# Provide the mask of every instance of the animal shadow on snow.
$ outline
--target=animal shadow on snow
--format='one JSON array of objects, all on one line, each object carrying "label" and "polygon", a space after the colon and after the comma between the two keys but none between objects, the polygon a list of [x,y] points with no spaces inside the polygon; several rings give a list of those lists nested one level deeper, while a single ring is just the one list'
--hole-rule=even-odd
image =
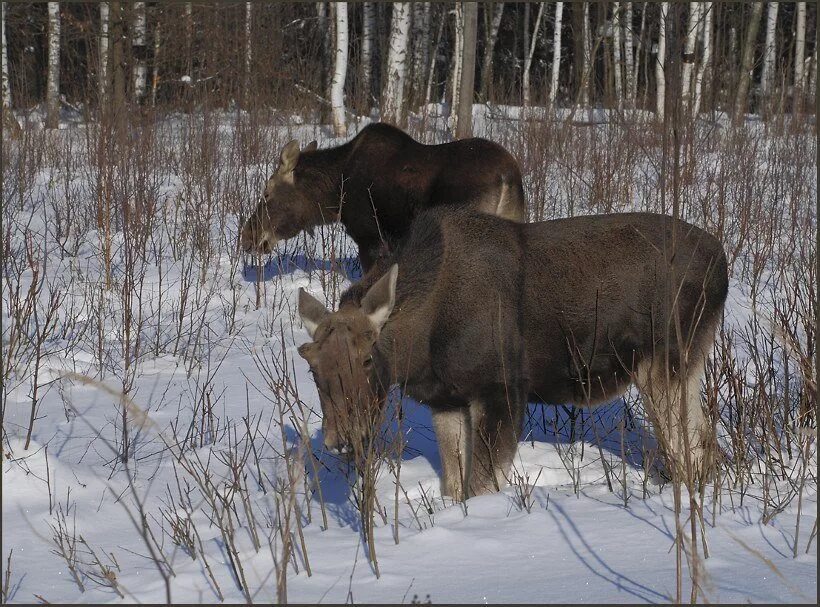
[{"label": "animal shadow on snow", "polygon": [[[530,442],[553,445],[565,453],[573,442],[583,441],[596,447],[600,444],[605,459],[620,461],[622,445],[622,433],[627,465],[634,467],[642,466],[642,441],[647,448],[656,446],[651,436],[647,442],[647,427],[626,405],[623,398],[593,409],[535,404],[529,404],[520,438],[520,449],[526,449]],[[321,429],[310,438],[310,446],[318,462],[319,483],[328,513],[338,524],[360,532],[360,516],[351,493],[351,486],[356,480],[354,467],[344,457],[330,453],[325,449]],[[409,398],[401,400],[403,418],[401,428],[405,444],[402,456],[404,462],[424,457],[438,477],[443,473],[430,409]],[[390,437],[399,430],[394,408],[386,415],[390,421],[383,433]],[[581,466],[600,458],[599,449],[586,447]],[[298,444],[300,440],[295,430],[289,426],[285,430],[290,444]],[[391,394],[389,407],[397,406],[398,397],[395,389]],[[381,476],[393,474],[384,464],[380,471]],[[530,469],[529,474],[531,482],[538,473]],[[308,475],[313,476],[313,470],[308,465]]]},{"label": "animal shadow on snow", "polygon": [[327,271],[339,270],[352,282],[360,279],[362,275],[362,269],[358,257],[342,257],[333,262],[329,260],[311,257],[298,253],[283,255],[270,255],[264,265],[260,266],[244,263],[242,271],[244,280],[248,282],[267,281],[292,273],[298,270],[309,272],[320,270]]}]

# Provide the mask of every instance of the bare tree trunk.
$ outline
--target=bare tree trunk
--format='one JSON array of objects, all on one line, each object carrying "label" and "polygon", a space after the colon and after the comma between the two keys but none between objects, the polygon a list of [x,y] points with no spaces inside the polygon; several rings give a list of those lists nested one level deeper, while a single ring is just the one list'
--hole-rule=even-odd
[{"label": "bare tree trunk", "polygon": [[806,2],[797,2],[797,9],[794,69],[794,109],[795,113],[799,112],[802,106],[802,98],[804,91],[804,61],[805,49],[806,27]]},{"label": "bare tree trunk", "polygon": [[109,105],[113,115],[114,122],[118,135],[118,139],[121,143],[125,133],[126,105],[125,88],[126,79],[125,68],[125,44],[123,11],[121,2],[110,2],[111,38],[113,42],[111,46],[111,74],[113,85],[113,103]]},{"label": "bare tree trunk", "polygon": [[[639,78],[638,76],[641,65],[641,58],[644,51],[644,41],[646,33],[646,3],[643,3],[641,11],[641,22],[635,50],[635,58],[632,85],[630,96],[633,107],[635,106],[637,99],[637,91]],[[645,58],[644,65],[645,82],[648,82],[648,74],[649,62]],[[644,98],[644,103],[646,98],[646,92]],[[647,87],[645,83],[645,92]]]},{"label": "bare tree trunk", "polygon": [[408,44],[410,24],[410,2],[400,2],[392,5],[391,26],[386,81],[382,102],[383,114],[384,119],[397,123],[402,120],[404,108],[403,106]]},{"label": "bare tree trunk", "polygon": [[249,102],[251,90],[252,68],[253,51],[252,42],[253,2],[245,2],[244,36],[245,49],[244,66],[243,91],[243,98],[245,105]]},{"label": "bare tree trunk", "polygon": [[524,63],[523,82],[523,103],[524,107],[529,107],[531,99],[530,74],[532,63],[537,42],[540,25],[546,3],[541,1],[536,18],[534,30],[530,39],[530,46]]},{"label": "bare tree trunk", "polygon": [[414,44],[413,51],[413,90],[414,94],[418,94],[423,91],[426,81],[426,69],[429,62],[429,39],[431,2],[423,2],[421,3],[413,3],[414,11],[412,22],[412,27]]},{"label": "bare tree trunk", "polygon": [[0,123],[3,129],[8,129],[12,137],[17,137],[20,133],[21,129],[12,111],[12,107],[8,63],[7,43],[5,29],[5,12],[6,4],[4,1],[1,5],[2,15],[0,18],[0,27],[2,27],[2,74],[0,77],[0,96],[2,96],[2,102],[0,109],[2,116]]},{"label": "bare tree trunk", "polygon": [[755,2],[752,7],[749,25],[744,43],[741,61],[740,71],[734,110],[734,120],[742,122],[747,106],[747,98],[752,74],[755,44],[760,24],[763,6],[763,2]]},{"label": "bare tree trunk", "polygon": [[159,71],[160,55],[162,47],[162,39],[160,21],[155,25],[154,33],[153,56],[151,95],[151,105],[155,107],[159,80]]},{"label": "bare tree trunk", "polygon": [[2,29],[2,71],[0,77],[0,93],[2,96],[2,105],[5,116],[6,109],[11,107],[10,92],[10,86],[8,64],[8,58],[5,25],[6,21],[5,16],[6,3],[2,1],[0,8],[2,15],[0,18],[0,26]]},{"label": "bare tree trunk", "polygon": [[59,2],[48,2],[48,61],[47,84],[47,107],[46,128],[57,128],[59,124],[60,95],[59,88],[60,64],[60,11]]},{"label": "bare tree trunk", "polygon": [[684,102],[684,107],[687,111],[691,108],[692,90],[692,73],[695,66],[695,52],[700,20],[700,2],[689,2],[689,8],[684,46],[683,66],[682,75],[682,94]]},{"label": "bare tree trunk", "polygon": [[457,112],[456,138],[460,139],[472,136],[472,110],[474,95],[477,38],[478,18],[478,6],[476,2],[463,2],[464,23],[463,44],[461,56],[462,62],[459,87],[460,91]]},{"label": "bare tree trunk", "polygon": [[100,28],[99,51],[99,74],[98,78],[99,96],[99,102],[101,107],[107,103],[109,84],[109,74],[108,70],[109,58],[109,2],[100,2]]},{"label": "bare tree trunk", "polygon": [[496,2],[494,4],[492,17],[489,30],[487,33],[487,39],[482,60],[481,79],[481,98],[486,101],[488,98],[492,81],[493,67],[493,55],[504,10],[504,2]]},{"label": "bare tree trunk", "polygon": [[132,55],[134,59],[133,71],[134,93],[134,98],[137,102],[143,98],[146,90],[147,73],[146,56],[146,21],[145,2],[135,2],[133,6],[134,12],[134,22],[132,42]]},{"label": "bare tree trunk", "polygon": [[375,7],[373,2],[364,2],[362,8],[362,34],[361,57],[361,84],[366,104],[368,108],[370,107],[372,91],[372,68],[375,30]]},{"label": "bare tree trunk", "polygon": [[346,77],[348,58],[348,2],[337,2],[336,6],[336,35],[335,66],[331,88],[331,100],[333,115],[334,132],[337,137],[343,137],[347,135],[347,128],[344,101],[344,88]]},{"label": "bare tree trunk", "polygon": [[768,97],[771,86],[771,76],[775,61],[776,47],[776,36],[777,18],[779,2],[769,2],[768,6],[766,24],[766,36],[765,40],[763,64],[761,75],[761,88],[763,95]]},{"label": "bare tree trunk", "polygon": [[703,51],[702,62],[697,72],[695,84],[693,107],[693,116],[697,116],[702,102],[702,84],[703,80],[710,63],[712,54],[712,32],[713,14],[714,10],[712,2],[706,2],[701,10],[704,17],[704,21],[702,30],[703,34]]},{"label": "bare tree trunk", "polygon": [[564,2],[559,0],[556,4],[555,22],[553,36],[553,48],[549,97],[549,106],[554,108],[559,82],[561,55],[562,21]]},{"label": "bare tree trunk", "polygon": [[618,109],[623,109],[622,61],[621,46],[621,11],[620,2],[614,2],[613,13],[613,54],[615,94]]},{"label": "bare tree trunk", "polygon": [[455,35],[454,50],[452,64],[452,74],[450,86],[451,93],[450,116],[450,126],[452,131],[455,131],[457,119],[457,109],[459,100],[460,86],[460,79],[462,63],[461,56],[463,49],[463,14],[461,2],[456,2],[454,6],[454,15]]},{"label": "bare tree trunk", "polygon": [[624,94],[626,107],[632,108],[634,105],[633,78],[635,77],[633,39],[633,34],[632,29],[633,25],[633,9],[632,2],[624,2],[625,13],[624,17],[625,25],[623,29],[624,37]]},{"label": "bare tree trunk", "polygon": [[659,31],[658,42],[658,49],[656,65],[656,115],[659,120],[664,120],[666,83],[665,78],[666,44],[666,32],[669,2],[662,2],[660,9]]},{"label": "bare tree trunk", "polygon": [[590,16],[589,11],[589,3],[585,1],[583,3],[582,44],[583,48],[582,69],[583,78],[582,83],[583,88],[582,95],[582,104],[588,108],[590,104],[591,100],[590,90],[593,85],[592,70],[592,44],[589,20]]},{"label": "bare tree trunk", "polygon": [[432,92],[433,82],[435,75],[438,51],[441,41],[446,20],[445,16],[439,19],[439,24],[437,29],[437,33],[430,58],[430,63],[427,76],[427,81],[425,95],[425,105],[430,104],[432,99]]}]

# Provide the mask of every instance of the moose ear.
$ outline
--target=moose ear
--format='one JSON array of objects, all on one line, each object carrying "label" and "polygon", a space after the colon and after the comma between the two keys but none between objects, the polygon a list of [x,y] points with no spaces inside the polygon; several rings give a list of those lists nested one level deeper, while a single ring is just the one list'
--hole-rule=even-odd
[{"label": "moose ear", "polygon": [[280,154],[280,166],[278,172],[284,174],[291,172],[295,168],[299,158],[300,152],[299,144],[297,140],[292,140],[284,146]]},{"label": "moose ear", "polygon": [[318,145],[316,140],[312,140],[302,151],[303,152],[311,152],[316,151]]},{"label": "moose ear", "polygon": [[299,291],[298,308],[303,324],[311,338],[313,338],[317,327],[321,321],[329,312],[322,303],[308,293],[301,287]]},{"label": "moose ear", "polygon": [[377,332],[380,332],[382,328],[388,319],[394,307],[395,303],[396,286],[398,271],[398,264],[393,264],[388,272],[377,281],[368,291],[362,299],[361,306],[362,311],[367,315]]}]

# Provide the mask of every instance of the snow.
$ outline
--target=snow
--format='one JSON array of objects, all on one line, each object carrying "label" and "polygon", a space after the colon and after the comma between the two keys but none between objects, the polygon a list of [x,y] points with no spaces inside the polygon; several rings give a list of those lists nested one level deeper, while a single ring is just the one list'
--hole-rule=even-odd
[{"label": "snow", "polygon": [[[375,549],[380,576],[369,562],[357,506],[357,476],[344,459],[322,450],[319,398],[307,367],[295,348],[309,339],[296,316],[296,297],[300,286],[331,305],[358,270],[353,246],[337,226],[279,244],[280,257],[259,268],[239,266],[230,250],[239,219],[232,215],[210,230],[217,253],[200,267],[198,257],[174,258],[170,244],[175,232],[165,234],[159,259],[148,260],[140,305],[146,316],[144,352],[129,371],[123,365],[123,297],[102,288],[100,235],[91,228],[80,234],[77,256],[61,259],[53,248],[39,305],[54,291],[64,295],[58,324],[75,326],[53,337],[40,360],[18,360],[6,386],[2,470],[2,565],[11,553],[9,602],[161,602],[166,601],[165,571],[173,602],[235,602],[247,600],[230,561],[238,559],[253,602],[277,602],[277,576],[282,558],[281,513],[292,496],[298,504],[304,543],[292,525],[294,551],[286,570],[289,602],[627,603],[672,601],[676,592],[675,530],[678,520],[688,534],[688,496],[677,521],[672,486],[644,476],[641,449],[653,445],[640,421],[626,432],[624,446],[615,428],[629,410],[640,418],[634,394],[586,415],[573,442],[568,415],[564,408],[531,406],[514,469],[521,482],[459,505],[438,492],[441,466],[428,409],[406,400],[399,492],[394,457],[379,466],[376,483]],[[754,483],[743,492],[707,489],[703,502],[709,558],[698,558],[701,602],[814,602],[817,594],[817,540],[807,545],[817,512],[816,483],[809,481],[803,492],[799,518],[797,498],[767,521],[766,493],[783,487]],[[30,204],[10,216],[33,233],[50,233],[50,201],[66,188],[58,166],[35,173]],[[270,132],[279,146],[290,138],[333,145],[330,128],[280,114]],[[732,279],[725,324],[742,327],[756,315],[745,282]],[[62,511],[69,537],[75,537],[81,592],[53,540]],[[476,106],[479,133],[523,117],[522,108]],[[168,212],[179,198],[191,193],[170,168],[158,190]],[[123,385],[128,382],[131,450],[127,465],[119,459]],[[191,466],[204,464],[217,497],[212,505],[181,460]],[[446,126],[446,108],[436,105],[410,117],[419,124],[432,117],[434,131]],[[39,402],[31,444],[24,449],[36,368]],[[236,552],[232,556],[216,521],[221,517],[236,527]],[[169,132],[183,134],[196,126],[185,116],[168,119]],[[122,279],[122,234],[114,235],[116,282]],[[218,132],[229,141],[234,135],[236,115],[224,115]],[[9,349],[9,306],[3,305],[3,349]],[[142,509],[154,538],[145,538],[135,526]],[[261,181],[276,159],[247,168]],[[603,110],[591,110],[582,119],[602,124],[609,120]],[[295,469],[295,493],[276,491]],[[683,600],[690,591],[687,557],[683,555]],[[185,264],[192,260],[195,278],[186,294]],[[318,460],[313,467],[298,450],[307,443]],[[360,118],[350,124],[352,134],[370,119]],[[167,564],[157,564],[150,552],[161,553]],[[25,269],[22,292],[34,277]],[[248,200],[259,182],[249,178]],[[241,479],[230,469],[240,459]],[[72,123],[62,134],[86,128]],[[4,279],[4,304],[12,296]],[[528,119],[542,110],[528,107]],[[257,310],[256,278],[262,303]],[[23,230],[12,238],[19,248]],[[174,230],[173,212],[164,215]]]}]

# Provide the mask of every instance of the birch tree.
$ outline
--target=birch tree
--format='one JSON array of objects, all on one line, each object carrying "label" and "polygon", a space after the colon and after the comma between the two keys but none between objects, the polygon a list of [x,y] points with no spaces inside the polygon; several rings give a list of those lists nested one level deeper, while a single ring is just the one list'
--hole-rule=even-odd
[{"label": "birch tree", "polygon": [[772,70],[774,66],[776,47],[776,27],[779,2],[769,2],[768,6],[766,22],[766,30],[762,71],[761,74],[761,89],[764,95],[768,95],[771,88],[771,84]]},{"label": "birch tree", "polygon": [[633,35],[632,29],[633,17],[633,11],[632,2],[624,2],[624,9],[625,13],[624,18],[625,26],[623,27],[624,41],[624,90],[625,103],[627,107],[633,107],[634,103],[633,80],[634,76]]},{"label": "birch tree", "polygon": [[2,41],[2,74],[0,77],[0,95],[2,95],[2,104],[0,107],[0,112],[2,115],[2,129],[8,129],[12,137],[19,136],[21,129],[12,111],[10,84],[8,64],[8,56],[5,26],[6,21],[5,16],[6,3],[4,1],[0,6],[2,13],[0,17],[0,27],[2,30],[0,37]]},{"label": "birch tree", "polygon": [[581,84],[582,88],[582,102],[585,107],[588,107],[591,101],[589,93],[591,82],[592,45],[589,18],[589,3],[585,1],[582,8],[582,80]]},{"label": "birch tree", "polygon": [[59,2],[48,2],[48,59],[47,82],[47,107],[46,128],[57,128],[59,124],[60,95],[59,86],[60,64],[60,13]]},{"label": "birch tree", "polygon": [[666,32],[669,2],[662,2],[660,8],[658,44],[656,64],[656,115],[659,120],[664,120],[665,104],[665,91],[666,87],[665,76],[666,46]]},{"label": "birch tree", "polygon": [[737,92],[734,109],[734,119],[738,121],[742,121],[746,110],[748,93],[751,80],[753,66],[755,42],[756,42],[762,14],[763,4],[762,2],[753,3],[748,28],[744,42],[743,47]]},{"label": "birch tree", "polygon": [[0,7],[2,13],[0,17],[0,27],[2,30],[1,36],[2,50],[2,71],[0,77],[0,94],[2,94],[2,105],[3,115],[5,116],[7,109],[11,107],[7,47],[5,26],[6,20],[5,14],[6,2],[1,2]]},{"label": "birch tree", "polygon": [[713,2],[706,2],[701,9],[704,16],[703,22],[702,33],[703,54],[701,63],[698,69],[695,81],[695,85],[693,105],[693,116],[697,116],[702,102],[702,85],[706,71],[710,68],[710,64],[712,56],[712,40],[713,6]]},{"label": "birch tree", "polygon": [[797,7],[795,45],[794,74],[794,103],[795,111],[799,111],[800,102],[804,89],[804,61],[805,49],[806,27],[806,2],[798,2]]},{"label": "birch tree", "polygon": [[452,64],[450,89],[451,91],[451,102],[450,127],[452,131],[455,131],[457,118],[456,108],[458,108],[460,88],[460,81],[462,62],[461,54],[463,50],[463,15],[461,2],[456,2],[453,9],[455,34],[454,49]]},{"label": "birch tree", "polygon": [[372,69],[375,29],[375,7],[373,2],[364,2],[362,6],[362,30],[361,55],[360,59],[361,65],[361,85],[369,108],[372,84]]},{"label": "birch tree", "polygon": [[132,54],[135,60],[133,67],[134,98],[137,100],[143,99],[146,89],[147,74],[146,57],[146,21],[145,2],[135,2],[133,7],[134,9],[134,21],[132,43]]},{"label": "birch tree", "polygon": [[561,55],[562,21],[564,2],[559,0],[556,4],[555,22],[553,36],[553,47],[550,84],[548,99],[550,107],[553,107],[555,103],[559,82]]},{"label": "birch tree", "polygon": [[700,20],[700,2],[690,2],[687,20],[686,33],[684,43],[684,51],[682,77],[682,93],[685,108],[691,108],[692,80],[693,71],[695,64],[694,59]]},{"label": "birch tree", "polygon": [[100,106],[104,106],[107,100],[108,84],[109,40],[109,2],[100,2],[100,25],[99,48],[99,65],[98,88]]},{"label": "birch tree", "polygon": [[391,24],[386,80],[382,102],[384,119],[398,123],[401,119],[403,114],[404,89],[406,73],[407,53],[411,15],[409,2],[400,2],[392,5]]},{"label": "birch tree", "polygon": [[622,109],[623,105],[622,72],[621,33],[621,13],[620,2],[614,2],[613,11],[613,53],[614,75],[615,93],[618,109]]},{"label": "birch tree", "polygon": [[530,39],[530,46],[524,63],[523,82],[523,105],[529,108],[531,99],[530,75],[532,63],[537,42],[540,25],[546,3],[541,1],[536,18],[534,31]]},{"label": "birch tree", "polygon": [[472,110],[474,94],[478,17],[478,6],[476,2],[463,2],[463,9],[464,21],[463,46],[461,56],[462,63],[459,87],[459,104],[457,110],[456,137],[460,139],[472,136]]},{"label": "birch tree", "polygon": [[331,87],[331,103],[333,116],[334,132],[337,137],[343,137],[347,135],[347,130],[344,100],[344,88],[346,77],[348,58],[348,2],[337,2],[336,7],[336,43],[334,72]]},{"label": "birch tree", "polygon": [[252,36],[253,2],[245,2],[244,34],[245,51],[244,62],[244,76],[243,81],[244,99],[246,103],[248,102],[251,88],[252,64],[253,53],[252,42]]},{"label": "birch tree", "polygon": [[487,100],[489,94],[493,71],[493,55],[504,10],[504,2],[496,2],[493,6],[493,11],[492,16],[487,34],[487,38],[484,49],[484,54],[482,59],[481,78],[481,98]]}]

